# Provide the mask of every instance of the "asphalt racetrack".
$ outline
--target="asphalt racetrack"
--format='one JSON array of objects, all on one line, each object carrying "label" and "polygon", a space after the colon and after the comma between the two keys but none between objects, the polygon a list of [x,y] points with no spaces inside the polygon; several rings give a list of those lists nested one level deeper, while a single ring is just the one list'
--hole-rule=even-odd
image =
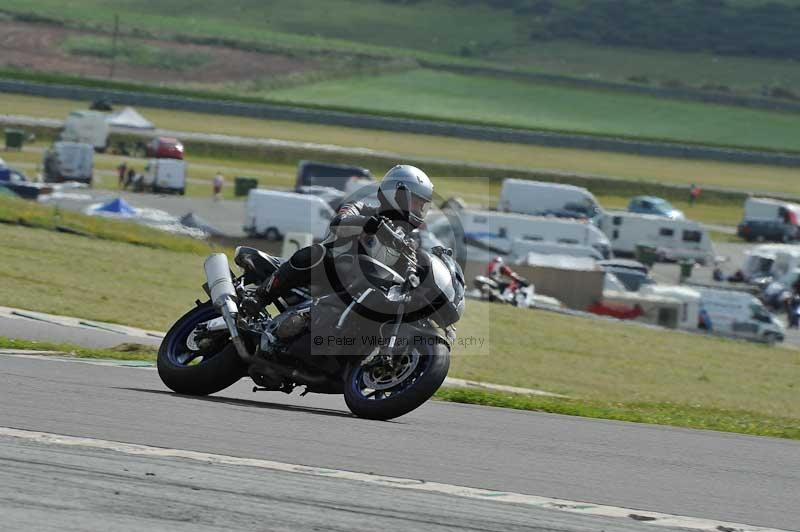
[{"label": "asphalt racetrack", "polygon": [[[759,530],[755,527],[729,528],[716,521],[797,531],[800,520],[800,442],[435,402],[391,423],[352,418],[339,396],[287,396],[277,393],[252,393],[246,380],[213,397],[195,398],[169,393],[152,369],[22,356],[0,356],[0,530],[518,530],[595,531],[680,530],[651,519],[652,512],[706,519],[686,528],[698,530]],[[627,509],[583,514],[592,504],[533,504],[509,493],[555,498]],[[493,490],[470,497],[463,487]],[[54,440],[52,434],[91,439]],[[387,482],[381,476],[400,477]]]}]

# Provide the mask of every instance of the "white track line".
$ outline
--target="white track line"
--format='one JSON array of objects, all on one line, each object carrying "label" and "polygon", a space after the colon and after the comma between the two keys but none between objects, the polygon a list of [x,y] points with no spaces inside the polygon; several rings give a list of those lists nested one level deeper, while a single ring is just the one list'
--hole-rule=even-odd
[{"label": "white track line", "polygon": [[176,458],[193,460],[212,465],[217,464],[254,467],[268,470],[353,481],[380,486],[436,493],[465,498],[517,504],[578,514],[634,520],[657,527],[670,527],[709,532],[790,532],[783,530],[645,511],[508,492],[504,492],[409,479],[290,464],[260,459],[252,459],[185,450],[162,448],[96,439],[67,436],[48,433],[0,427],[0,436],[10,437],[43,444],[70,446],[107,450],[132,455],[162,458]]}]

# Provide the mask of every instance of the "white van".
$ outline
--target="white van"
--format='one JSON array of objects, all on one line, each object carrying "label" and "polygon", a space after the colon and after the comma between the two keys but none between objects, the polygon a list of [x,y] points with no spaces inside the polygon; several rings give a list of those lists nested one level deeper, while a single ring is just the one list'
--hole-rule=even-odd
[{"label": "white van", "polygon": [[[529,252],[548,253],[546,248],[555,245],[566,247],[571,246],[591,247],[599,254],[599,258],[610,258],[611,252],[610,243],[606,235],[591,223],[572,219],[528,216],[520,214],[491,211],[464,209],[457,211],[462,227],[466,243],[475,242],[497,249],[500,254],[512,254],[515,247],[523,257]],[[429,224],[429,228],[437,238],[453,246],[453,229],[447,217],[441,217]]]},{"label": "white van", "polygon": [[150,159],[145,167],[145,172],[143,176],[143,185],[148,188],[157,193],[162,192],[171,192],[183,195],[185,193],[186,179],[186,164],[184,160],[159,158],[160,159]]},{"label": "white van", "polygon": [[326,235],[331,221],[335,214],[333,210],[323,199],[318,196],[279,191],[258,189],[253,189],[249,192],[246,205],[245,224],[243,229],[249,236],[262,237],[272,240],[279,240],[289,232],[311,234],[315,240],[322,240]]},{"label": "white van", "polygon": [[93,149],[99,152],[103,152],[107,147],[109,132],[109,127],[106,114],[96,111],[84,110],[70,112],[66,119],[60,138],[65,141],[85,143],[91,145]]},{"label": "white van", "polygon": [[599,227],[610,239],[613,252],[633,256],[637,245],[646,245],[656,248],[659,256],[662,260],[694,260],[702,264],[711,263],[715,257],[712,243],[707,231],[698,223],[690,220],[677,220],[658,216],[633,213],[622,211],[606,212],[600,219]]},{"label": "white van", "polygon": [[744,206],[744,220],[779,220],[797,226],[800,222],[800,205],[783,201],[767,198],[750,197],[746,199]]},{"label": "white van", "polygon": [[783,341],[785,336],[785,329],[782,323],[766,309],[760,301],[749,293],[744,292],[696,287],[701,296],[701,323],[705,324],[705,328],[713,333],[751,340],[772,343]]},{"label": "white van", "polygon": [[499,211],[533,215],[595,219],[602,211],[596,199],[587,189],[571,185],[516,179],[504,179],[497,208]]},{"label": "white van", "polygon": [[46,182],[53,182],[76,181],[91,184],[93,180],[93,160],[94,152],[92,146],[84,143],[70,142],[57,142],[44,152],[42,165],[44,169],[44,177]]}]

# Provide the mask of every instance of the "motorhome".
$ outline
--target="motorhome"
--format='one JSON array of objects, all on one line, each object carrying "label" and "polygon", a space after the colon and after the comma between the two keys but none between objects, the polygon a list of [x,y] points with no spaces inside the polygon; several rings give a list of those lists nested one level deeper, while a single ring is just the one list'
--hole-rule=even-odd
[{"label": "motorhome", "polygon": [[700,323],[702,327],[712,333],[763,342],[772,343],[783,341],[785,336],[785,327],[777,318],[768,311],[761,301],[747,292],[721,290],[699,287],[694,288],[700,293],[701,299]]},{"label": "motorhome", "polygon": [[596,199],[587,189],[575,186],[555,183],[540,182],[520,179],[504,179],[497,208],[500,211],[531,215],[594,219],[598,217],[602,210]]},{"label": "motorhome", "polygon": [[109,125],[107,121],[107,115],[98,111],[84,110],[70,112],[64,123],[64,127],[60,136],[60,140],[71,142],[85,143],[91,145],[96,152],[103,152],[107,149],[109,130]]},{"label": "motorhome", "polygon": [[57,142],[44,152],[42,166],[44,170],[44,177],[46,182],[55,182],[74,181],[81,182],[91,185],[93,180],[93,172],[94,152],[92,146],[86,143],[68,142]]},{"label": "motorhome", "polygon": [[678,220],[657,216],[618,211],[605,213],[600,219],[599,227],[610,239],[612,251],[622,255],[634,255],[639,244],[655,248],[660,260],[694,260],[702,264],[712,263],[714,256],[714,250],[708,233],[699,223],[689,220]]},{"label": "motorhome", "polygon": [[[462,232],[465,244],[492,250],[496,250],[495,254],[506,255],[515,254],[524,257],[528,252],[553,253],[552,245],[567,248],[571,246],[592,248],[599,259],[611,257],[610,241],[597,227],[588,222],[568,219],[529,216],[520,214],[466,209],[458,211],[458,224],[453,224],[449,217],[441,217],[429,223],[429,228],[436,237],[454,247],[457,232]],[[561,254],[573,254],[564,249]]]},{"label": "motorhome", "polygon": [[272,240],[279,240],[288,233],[310,233],[316,241],[323,239],[327,233],[329,225],[335,214],[329,205],[320,197],[289,192],[259,189],[251,189],[247,198],[244,230],[249,236],[262,237]]},{"label": "motorhome", "polygon": [[151,189],[154,193],[166,192],[184,194],[186,185],[186,164],[184,160],[174,159],[159,158],[157,159],[150,159],[145,167],[145,172],[142,179],[143,187]]}]

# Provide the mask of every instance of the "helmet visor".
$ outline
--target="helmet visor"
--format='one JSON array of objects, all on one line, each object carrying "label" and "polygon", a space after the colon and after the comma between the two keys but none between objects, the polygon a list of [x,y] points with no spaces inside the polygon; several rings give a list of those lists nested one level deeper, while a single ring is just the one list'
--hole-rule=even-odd
[{"label": "helmet visor", "polygon": [[428,200],[412,194],[411,199],[410,211],[417,215],[421,218],[425,218],[429,210],[431,202]]}]

